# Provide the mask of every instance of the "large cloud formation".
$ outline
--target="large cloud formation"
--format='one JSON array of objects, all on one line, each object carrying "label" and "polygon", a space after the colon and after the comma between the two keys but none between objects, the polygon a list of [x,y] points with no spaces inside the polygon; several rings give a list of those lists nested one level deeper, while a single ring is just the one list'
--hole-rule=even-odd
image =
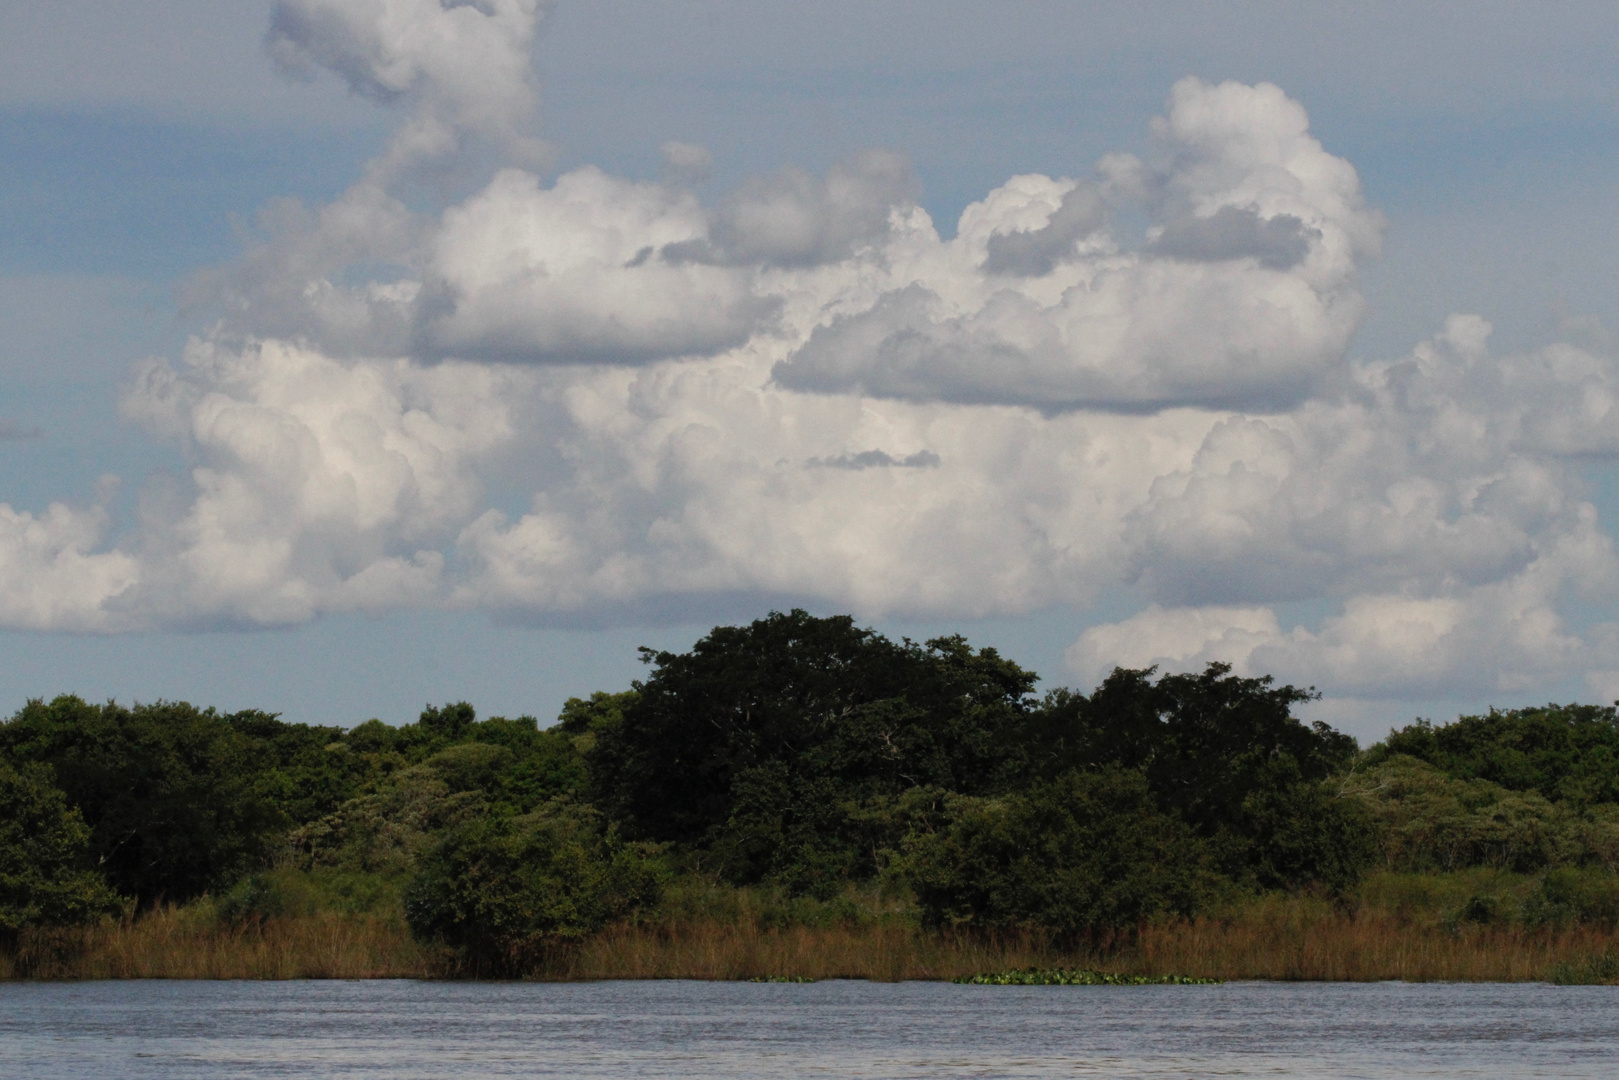
[{"label": "large cloud formation", "polygon": [[[802,390],[978,404],[1007,403],[1052,410],[1087,408],[1145,412],[1176,406],[1280,408],[1302,401],[1329,374],[1346,347],[1362,312],[1355,282],[1356,258],[1377,249],[1380,220],[1362,206],[1355,170],[1311,138],[1304,110],[1274,86],[1210,85],[1187,78],[1171,92],[1168,114],[1154,125],[1165,160],[1156,168],[1123,156],[1106,159],[1094,181],[1017,177],[964,214],[955,241],[930,251],[874,303],[821,324],[774,372],[781,385]],[[1125,252],[1109,226],[1109,208],[1132,203],[1152,215],[1146,244]]]},{"label": "large cloud formation", "polygon": [[[28,513],[0,505],[0,624],[107,632],[156,626],[279,625],[343,611],[462,605],[525,620],[598,623],[743,599],[835,605],[862,613],[972,616],[1087,604],[1124,584],[1149,606],[1126,620],[1089,629],[1069,653],[1075,673],[1092,679],[1113,664],[1194,666],[1215,658],[1353,696],[1492,693],[1585,674],[1593,688],[1619,687],[1619,627],[1571,628],[1558,612],[1570,595],[1601,596],[1619,581],[1613,551],[1575,472],[1582,456],[1619,454],[1619,364],[1604,350],[1560,344],[1522,355],[1493,355],[1483,319],[1461,315],[1403,359],[1355,364],[1344,355],[1362,312],[1356,266],[1379,246],[1381,219],[1363,204],[1355,171],[1310,135],[1305,110],[1272,85],[1176,83],[1144,159],[1113,154],[1084,177],[1015,176],[968,208],[947,240],[924,210],[904,157],[882,150],[851,157],[819,178],[789,167],[705,206],[683,180],[706,167],[701,149],[672,143],[664,182],[630,181],[588,168],[546,177],[528,51],[546,10],[536,0],[281,0],[268,43],[283,65],[331,69],[357,91],[407,110],[398,141],[332,206],[269,205],[260,241],[235,264],[197,276],[187,300],[221,320],[179,360],[141,368],[123,403],[127,419],[185,447],[192,474],[142,491],[138,520],[117,523],[101,502]],[[430,214],[410,208],[397,186],[492,148],[502,163],[478,192]],[[1331,609],[1314,629],[1283,626],[1278,606],[1303,600]]]}]

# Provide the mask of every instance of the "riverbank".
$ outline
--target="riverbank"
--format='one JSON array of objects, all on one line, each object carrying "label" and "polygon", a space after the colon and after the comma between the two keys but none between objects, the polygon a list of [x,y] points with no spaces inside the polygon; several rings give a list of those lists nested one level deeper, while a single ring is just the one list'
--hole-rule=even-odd
[{"label": "riverbank", "polygon": [[[822,902],[787,900],[748,890],[677,891],[660,917],[636,924],[620,924],[536,958],[526,973],[529,978],[553,980],[648,979],[742,980],[774,977],[934,980],[1027,967],[1085,967],[1143,976],[1182,975],[1226,980],[1619,982],[1619,934],[1609,922],[1552,921],[1535,927],[1498,913],[1535,895],[1533,878],[1475,871],[1456,875],[1372,875],[1356,896],[1341,904],[1311,895],[1270,894],[1236,899],[1208,917],[1149,923],[1132,942],[1108,949],[1060,949],[1038,935],[986,936],[925,931],[904,903],[869,892]],[[84,928],[25,931],[11,955],[0,955],[0,978],[71,979],[189,978],[213,979],[462,978],[480,974],[458,967],[450,951],[412,940],[396,900],[359,913],[320,909],[243,918],[206,898],[184,907],[169,906]]]}]

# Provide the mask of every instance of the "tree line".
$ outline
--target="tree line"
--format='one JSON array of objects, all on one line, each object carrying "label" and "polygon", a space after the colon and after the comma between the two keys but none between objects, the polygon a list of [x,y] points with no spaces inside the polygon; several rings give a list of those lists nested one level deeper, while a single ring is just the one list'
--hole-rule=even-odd
[{"label": "tree line", "polygon": [[29,703],[0,727],[0,946],[31,925],[68,924],[210,895],[238,918],[278,916],[296,902],[266,871],[289,868],[319,881],[327,902],[361,907],[394,896],[415,935],[452,946],[483,969],[520,968],[526,956],[655,910],[669,883],[685,876],[824,899],[873,883],[903,895],[923,926],[961,931],[1037,930],[1060,939],[1108,940],[1158,916],[1194,916],[1236,891],[1309,890],[1346,898],[1369,869],[1436,872],[1483,865],[1547,874],[1535,917],[1619,917],[1619,724],[1611,707],[1551,706],[1409,725],[1363,753],[1349,736],[1292,715],[1314,693],[1212,664],[1198,674],[1117,669],[1088,695],[1067,689],[1036,695],[1036,674],[958,636],[896,642],[845,617],[818,618],[797,610],[713,631],[684,653],[642,651],[649,673],[626,691],[570,700],[551,727],[529,717],[480,719],[465,702],[429,708],[410,726],[314,727],[253,710],[227,714],[182,703],[92,704],[71,696]]}]

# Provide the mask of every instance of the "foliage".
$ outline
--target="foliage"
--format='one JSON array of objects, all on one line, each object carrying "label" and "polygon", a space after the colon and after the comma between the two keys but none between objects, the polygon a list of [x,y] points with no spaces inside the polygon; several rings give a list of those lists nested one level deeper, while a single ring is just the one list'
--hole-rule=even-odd
[{"label": "foliage", "polygon": [[479,791],[453,792],[433,768],[423,764],[400,771],[374,791],[350,800],[330,815],[292,830],[288,838],[292,863],[308,869],[330,868],[388,875],[409,875],[418,858],[440,831],[488,811],[487,798]]},{"label": "foliage", "polygon": [[1353,739],[1318,722],[1307,726],[1290,715],[1293,707],[1314,697],[1313,691],[1272,684],[1272,679],[1232,677],[1229,665],[1215,663],[1199,674],[1167,674],[1153,681],[1154,670],[1115,669],[1089,697],[1066,690],[1055,691],[1029,718],[1024,743],[1028,768],[1036,776],[1055,776],[1069,770],[1118,768],[1141,771],[1156,803],[1210,841],[1223,871],[1237,879],[1250,879],[1262,887],[1294,887],[1317,881],[1339,891],[1352,885],[1370,853],[1369,830],[1353,808],[1332,797],[1320,783],[1348,766],[1357,752]]},{"label": "foliage", "polygon": [[1407,726],[1362,755],[1349,737],[1292,715],[1314,691],[1236,675],[1223,663],[1192,674],[1116,669],[1090,695],[1062,689],[1034,698],[1035,674],[958,636],[894,641],[843,616],[819,618],[797,610],[710,632],[685,653],[642,651],[650,672],[629,691],[569,699],[551,728],[530,716],[481,718],[466,701],[427,706],[411,725],[366,721],[349,730],[292,723],[256,710],[225,714],[176,702],[92,705],[73,697],[31,702],[0,727],[0,786],[16,806],[0,824],[0,927],[88,918],[122,894],[141,908],[193,898],[242,930],[313,910],[363,914],[409,900],[412,926],[423,939],[452,944],[475,970],[503,971],[664,899],[660,919],[721,899],[755,927],[851,925],[870,918],[1096,944],[1131,935],[1154,919],[1282,890],[1349,911],[1368,868],[1449,930],[1619,923],[1619,724],[1614,709],[1555,705]]},{"label": "foliage", "polygon": [[1557,865],[1589,865],[1612,871],[1619,865],[1619,806],[1604,803],[1582,807],[1549,800],[1536,791],[1514,791],[1487,780],[1454,778],[1422,760],[1403,755],[1378,755],[1375,762],[1344,782],[1343,791],[1362,804],[1373,822],[1381,861],[1389,869],[1408,871],[1449,871],[1468,866],[1488,866],[1524,872]]},{"label": "foliage", "polygon": [[1594,924],[1611,928],[1619,925],[1619,878],[1607,873],[1584,871],[1573,868],[1557,868],[1548,872],[1541,878],[1538,889],[1527,898],[1522,907],[1520,918],[1524,925],[1531,927]]},{"label": "foliage", "polygon": [[68,925],[84,922],[117,909],[117,900],[100,876],[89,867],[89,831],[78,812],[69,806],[63,793],[50,783],[48,771],[36,765],[19,771],[0,761],[0,944],[9,944],[23,928],[38,925]]},{"label": "foliage", "polygon": [[310,917],[323,914],[356,916],[400,910],[404,883],[398,876],[342,868],[320,867],[308,870],[281,867],[247,876],[213,900],[216,915],[229,924],[244,924],[272,919]]},{"label": "foliage", "polygon": [[521,817],[478,816],[451,828],[418,860],[418,870],[407,891],[404,910],[412,932],[420,939],[445,942],[457,949],[474,973],[513,973],[554,945],[578,940],[616,919],[656,902],[662,879],[661,869],[646,848],[618,843],[612,833],[602,834],[588,815],[559,807]]},{"label": "foliage", "polygon": [[1372,827],[1362,807],[1323,782],[1347,767],[1357,751],[1353,741],[1322,724],[1302,725],[1290,712],[1313,692],[1240,677],[1218,663],[1195,675],[1117,670],[1090,696],[1060,690],[1037,704],[1029,698],[1034,676],[989,650],[975,651],[960,638],[897,644],[844,618],[818,619],[796,610],[740,627],[718,628],[686,654],[646,654],[655,672],[598,732],[588,753],[589,795],[631,834],[674,843],[732,882],[774,881],[806,895],[833,896],[845,882],[880,875],[919,824],[915,806],[950,796],[1013,797],[1072,772],[1135,771],[1143,778],[1157,811],[1202,836],[1214,869],[1266,889],[1320,884],[1335,893],[1350,889],[1374,854]]},{"label": "foliage", "polygon": [[582,751],[588,751],[594,744],[597,732],[604,728],[615,727],[621,723],[624,710],[634,704],[639,695],[635,690],[614,693],[595,691],[588,699],[570,698],[564,703],[558,718],[557,729],[573,738]]},{"label": "foliage", "polygon": [[716,851],[720,868],[732,881],[782,880],[825,891],[853,873],[876,869],[850,839],[849,808],[922,785],[969,793],[990,791],[1003,778],[1007,735],[1022,718],[1035,677],[989,649],[974,650],[958,637],[897,644],[845,617],[817,618],[795,609],[740,627],[718,627],[686,654],[645,652],[653,671],[614,721],[599,726],[587,757],[593,801],[633,836]]},{"label": "foliage", "polygon": [[1619,803],[1619,717],[1613,707],[1553,704],[1542,707],[1459,717],[1455,722],[1437,727],[1424,720],[1390,733],[1387,739],[1369,752],[1367,764],[1376,765],[1399,754],[1426,762],[1447,775],[1460,780],[1483,780],[1511,791],[1534,793],[1547,800],[1585,806],[1600,803]]},{"label": "foliage", "polygon": [[1218,834],[1225,849],[1224,865],[1262,889],[1294,889],[1317,885],[1335,895],[1344,896],[1356,885],[1377,854],[1377,830],[1369,814],[1355,801],[1342,798],[1341,790],[1329,781],[1309,782],[1300,778],[1294,761],[1285,759],[1268,763],[1261,771],[1267,782],[1256,784],[1241,805],[1237,826]]},{"label": "foliage", "polygon": [[[279,823],[302,822],[330,811],[351,795],[363,781],[366,763],[356,762],[343,742],[345,734],[341,728],[288,723],[271,714],[252,709],[223,717],[223,722],[246,740],[246,756],[253,797],[273,808]],[[188,710],[190,706],[180,703],[173,708]]]},{"label": "foliage", "polygon": [[256,709],[229,715],[172,702],[126,707],[64,696],[47,703],[33,700],[0,728],[0,760],[47,767],[90,831],[90,855],[114,888],[144,905],[225,890],[291,852],[333,863],[335,847],[348,844],[344,858],[368,871],[393,858],[394,869],[414,858],[421,837],[448,822],[466,802],[508,813],[526,812],[557,796],[576,792],[584,781],[584,763],[574,734],[540,729],[532,717],[478,721],[470,704],[426,708],[416,724],[393,729],[374,720],[351,730],[288,723]]},{"label": "foliage", "polygon": [[542,730],[533,716],[493,717],[479,722],[472,706],[462,701],[440,707],[428,706],[415,724],[395,728],[373,720],[354,728],[335,749],[356,757],[362,790],[378,790],[394,772],[426,764],[456,791],[481,791],[498,807],[508,812],[525,813],[557,795],[575,795],[584,784],[584,763],[577,734],[560,725]]},{"label": "foliage", "polygon": [[271,835],[285,820],[257,783],[258,766],[252,740],[217,712],[166,702],[128,708],[116,705],[92,706],[75,697],[59,697],[48,704],[33,700],[0,729],[0,754],[16,763],[36,763],[50,767],[59,786],[90,828],[90,852],[116,890],[148,904],[160,896],[179,901],[231,882],[263,855]]},{"label": "foliage", "polygon": [[1546,980],[1556,985],[1612,985],[1619,982],[1619,950],[1611,947],[1601,952],[1588,955],[1580,962],[1567,962],[1553,965]]},{"label": "foliage", "polygon": [[924,919],[929,925],[996,929],[1047,928],[1065,939],[1131,929],[1156,913],[1192,914],[1202,906],[1214,884],[1206,846],[1183,821],[1156,808],[1143,773],[1114,769],[1100,772],[1073,771],[1027,792],[990,799],[955,798],[943,828],[915,839],[906,867]]}]

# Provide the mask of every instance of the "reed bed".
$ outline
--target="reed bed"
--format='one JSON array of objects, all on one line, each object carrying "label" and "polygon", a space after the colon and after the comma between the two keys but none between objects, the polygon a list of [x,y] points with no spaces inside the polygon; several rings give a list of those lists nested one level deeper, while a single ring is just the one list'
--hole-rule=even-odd
[{"label": "reed bed", "polygon": [[[1302,894],[1250,898],[1212,917],[1149,924],[1132,940],[1104,949],[1062,949],[1035,934],[982,935],[928,932],[890,912],[876,919],[839,919],[813,925],[773,922],[745,910],[687,914],[653,923],[617,926],[541,958],[526,975],[541,980],[654,979],[746,980],[791,977],[815,979],[938,980],[1023,968],[1094,968],[1128,975],[1310,981],[1619,981],[1619,931],[1598,924],[1528,929],[1508,922],[1486,925],[1429,918],[1380,903],[1347,907]],[[244,921],[223,920],[207,901],[181,908],[167,907],[83,929],[25,932],[9,954],[0,949],[0,978],[96,979],[135,978],[265,979],[466,977],[447,952],[413,942],[397,909],[351,915],[327,911]]]},{"label": "reed bed", "polygon": [[1343,913],[1317,901],[1299,899],[1265,904],[1229,917],[1160,923],[1145,927],[1134,942],[1110,949],[1061,949],[1033,936],[984,937],[928,933],[908,927],[801,927],[769,931],[734,925],[700,924],[669,928],[621,928],[606,932],[570,955],[555,958],[533,975],[553,979],[741,979],[794,976],[880,980],[945,979],[1031,967],[1083,967],[1151,977],[1175,975],[1224,980],[1382,981],[1615,981],[1619,933],[1595,927],[1529,931],[1520,928],[1420,926],[1381,912]]},{"label": "reed bed", "polygon": [[353,915],[326,913],[232,923],[214,918],[210,911],[163,906],[137,917],[111,920],[92,927],[24,932],[13,955],[0,955],[0,978],[77,979],[171,978],[176,979],[234,979],[421,978],[445,974],[451,967],[443,953],[414,942],[401,918],[371,914]]},{"label": "reed bed", "polygon": [[1145,927],[1136,942],[1110,959],[1113,969],[1134,974],[1177,973],[1228,980],[1248,979],[1330,981],[1607,981],[1608,958],[1619,954],[1619,935],[1611,928],[1584,926],[1530,930],[1515,926],[1439,925],[1418,923],[1384,910],[1345,912],[1309,896],[1268,898],[1226,917],[1158,924]]},{"label": "reed bed", "polygon": [[895,925],[762,928],[753,925],[702,922],[656,927],[621,927],[608,930],[570,953],[556,956],[534,973],[536,977],[559,979],[663,979],[743,980],[790,976],[814,979],[863,979],[875,981],[945,980],[982,971],[1049,964],[1058,954],[1038,938],[1023,935],[995,937],[925,933],[912,927]]}]

